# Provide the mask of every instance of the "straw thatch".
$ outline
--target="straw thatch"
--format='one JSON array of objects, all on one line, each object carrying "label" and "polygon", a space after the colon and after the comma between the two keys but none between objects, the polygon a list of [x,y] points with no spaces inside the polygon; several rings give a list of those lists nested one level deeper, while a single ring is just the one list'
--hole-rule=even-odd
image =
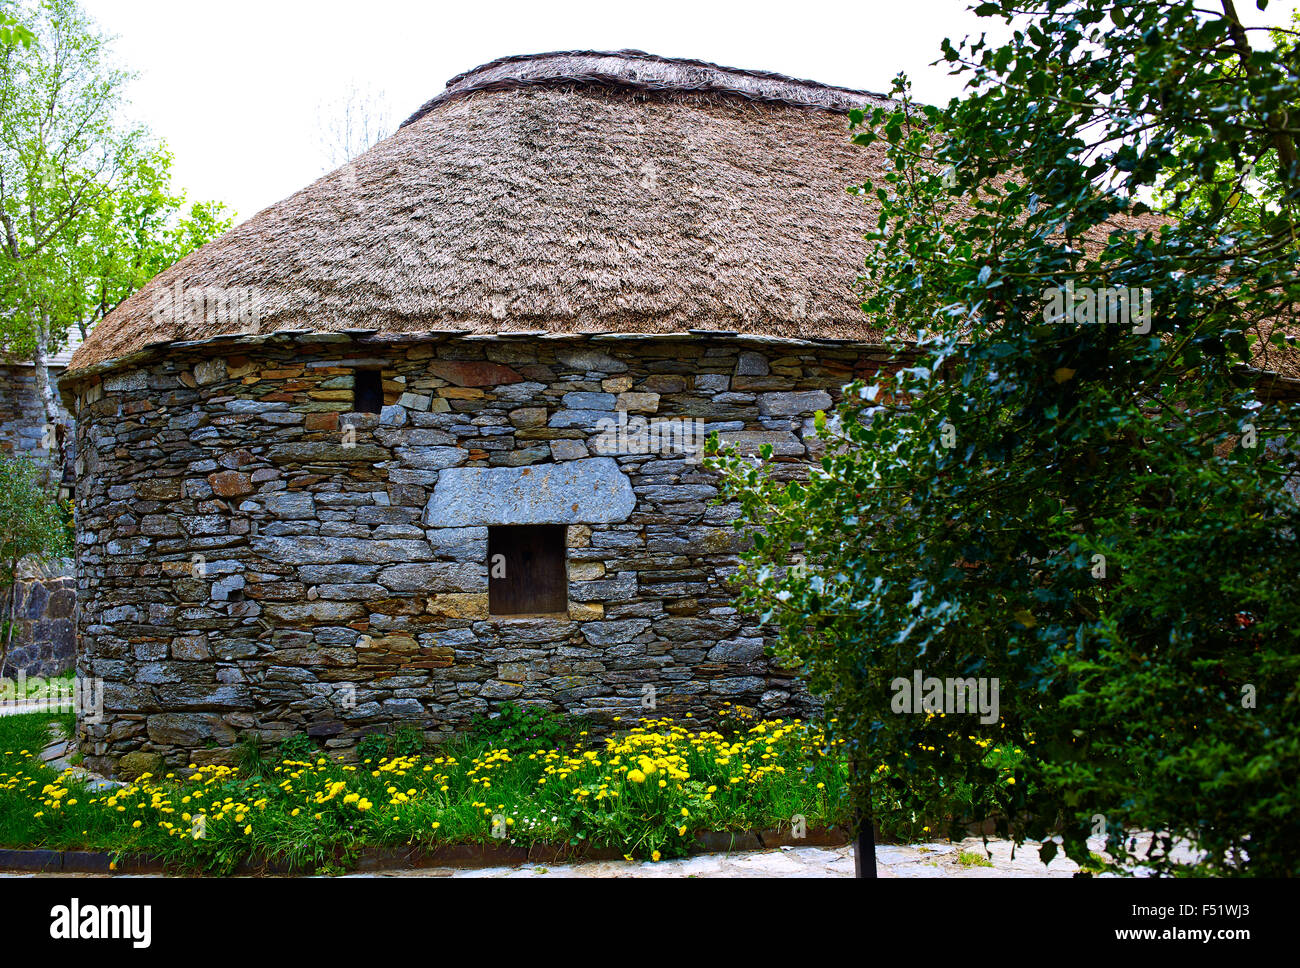
[{"label": "straw thatch", "polygon": [[[364,155],[247,221],[157,276],[98,325],[73,362],[78,369],[160,342],[281,330],[415,332],[435,330],[664,333],[700,328],[789,337],[872,338],[852,295],[871,212],[845,191],[882,158],[850,143],[844,109],[874,96],[763,74],[622,54],[501,60],[455,80],[455,90]],[[236,313],[171,311],[178,285],[183,293],[247,289],[256,303],[256,323]],[[512,83],[501,72],[520,74],[532,64],[537,75]],[[583,79],[558,80],[557,70],[569,70]],[[613,70],[620,82],[593,83]]]}]

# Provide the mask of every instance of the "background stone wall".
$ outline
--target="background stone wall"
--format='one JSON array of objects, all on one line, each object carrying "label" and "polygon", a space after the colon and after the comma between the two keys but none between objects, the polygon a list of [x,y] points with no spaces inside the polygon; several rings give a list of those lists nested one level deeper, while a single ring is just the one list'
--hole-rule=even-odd
[{"label": "background stone wall", "polygon": [[[75,663],[75,583],[69,561],[66,568],[59,564],[26,575],[17,585],[16,624],[6,666],[6,675],[11,677],[16,670],[24,668],[29,676],[50,676],[69,671]],[[45,445],[45,413],[36,391],[33,367],[21,364],[0,364],[0,453],[44,459],[51,455]],[[73,445],[71,416],[60,406],[59,417],[69,430],[64,443],[66,464],[71,469]],[[49,372],[52,384],[60,376],[63,367],[51,366]],[[20,573],[33,571],[20,566]]]},{"label": "background stone wall", "polygon": [[27,676],[54,676],[73,670],[76,658],[75,618],[76,596],[76,582],[72,576],[31,578],[18,581],[15,608],[15,628],[5,665],[5,675],[11,679],[19,669],[24,670]]},{"label": "background stone wall", "polygon": [[[874,371],[889,358],[830,346],[703,339],[448,339],[440,342],[366,343],[340,337],[312,342],[271,341],[252,348],[175,347],[170,356],[64,388],[78,403],[78,570],[81,613],[79,673],[105,679],[106,722],[81,724],[79,742],[91,768],[112,770],[112,760],[131,751],[159,752],[170,760],[226,761],[242,734],[254,732],[270,743],[304,730],[333,748],[350,747],[366,731],[397,724],[417,725],[436,740],[503,700],[540,703],[603,720],[645,714],[641,700],[651,686],[659,713],[709,718],[726,701],[771,715],[806,714],[810,705],[790,676],[764,658],[764,640],[732,605],[728,585],[741,541],[731,525],[736,509],[709,503],[717,494],[715,476],[677,454],[627,454],[615,457],[637,500],[623,520],[568,524],[569,615],[506,620],[487,616],[486,526],[451,526],[429,507],[441,473],[451,468],[517,468],[590,458],[598,422],[621,410],[633,415],[698,418],[750,452],[768,442],[793,476],[816,450],[811,413],[830,405],[843,382]],[[382,415],[349,413],[356,368],[382,368],[385,405]]]},{"label": "background stone wall", "polygon": [[[51,455],[43,443],[46,420],[43,407],[36,390],[33,368],[29,365],[11,364],[0,364],[0,452],[44,458]],[[74,420],[59,406],[60,421],[71,429]],[[62,373],[62,367],[49,367],[49,374],[52,386]],[[72,451],[72,441],[70,433],[65,450]]]}]

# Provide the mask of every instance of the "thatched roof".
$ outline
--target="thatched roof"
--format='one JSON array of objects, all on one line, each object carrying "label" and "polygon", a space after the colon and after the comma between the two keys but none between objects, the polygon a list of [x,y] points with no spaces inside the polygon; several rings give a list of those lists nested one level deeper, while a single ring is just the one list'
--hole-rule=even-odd
[{"label": "thatched roof", "polygon": [[[496,61],[460,76],[391,136],[345,166],[250,219],[157,276],[99,323],[73,361],[76,370],[162,342],[281,330],[413,332],[675,332],[706,329],[789,337],[875,338],[864,324],[851,288],[862,264],[870,211],[844,190],[881,164],[882,154],[850,144],[846,110],[879,101],[877,96],[764,73],[622,52],[547,54]],[[172,296],[208,289],[252,297],[256,321],[232,312],[175,312]]]},{"label": "thatched roof", "polygon": [[[163,272],[103,319],[73,356],[70,372],[101,368],[143,349],[176,342],[297,332],[370,332],[386,336],[444,333],[663,334],[710,330],[755,337],[876,341],[883,335],[866,324],[854,291],[867,249],[863,236],[876,217],[873,197],[852,197],[844,190],[884,170],[884,146],[853,146],[845,114],[851,107],[887,103],[882,96],[768,73],[624,51],[551,53],[499,59],[458,76],[385,140],[343,167],[260,213]],[[1300,376],[1293,349],[1286,359],[1260,359],[1267,368]],[[1121,221],[1125,228],[1157,229],[1162,219],[1149,215]]]}]

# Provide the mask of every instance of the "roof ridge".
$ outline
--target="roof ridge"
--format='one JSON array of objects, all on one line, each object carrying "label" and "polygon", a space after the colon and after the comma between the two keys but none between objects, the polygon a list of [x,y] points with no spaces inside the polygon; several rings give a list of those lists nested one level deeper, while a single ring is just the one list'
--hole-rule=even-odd
[{"label": "roof ridge", "polygon": [[[402,123],[401,128],[417,122],[442,103],[477,91],[506,89],[542,85],[590,84],[664,92],[724,93],[755,100],[843,113],[871,102],[889,99],[887,95],[799,78],[771,71],[730,67],[698,59],[665,57],[632,48],[615,51],[574,50],[503,56],[451,77],[444,91],[428,101]],[[639,62],[705,73],[703,77],[672,77],[672,70],[660,72],[660,77],[644,78],[630,63]],[[611,65],[585,63],[593,60],[608,61],[618,59],[626,69],[621,71]],[[523,64],[534,65],[533,71],[511,72],[505,68]]]}]

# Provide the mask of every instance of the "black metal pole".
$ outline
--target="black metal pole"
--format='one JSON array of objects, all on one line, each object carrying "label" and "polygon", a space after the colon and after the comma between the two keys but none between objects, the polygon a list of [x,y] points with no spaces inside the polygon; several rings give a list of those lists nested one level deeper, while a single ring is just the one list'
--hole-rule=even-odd
[{"label": "black metal pole", "polygon": [[[855,878],[878,878],[875,850],[874,826],[871,808],[870,791],[871,778],[869,773],[866,780],[866,789],[857,800],[854,811],[853,824]],[[857,779],[856,762],[851,767],[853,782]]]},{"label": "black metal pole", "polygon": [[877,878],[877,867],[874,849],[874,833],[872,820],[869,814],[865,816],[859,813],[859,826],[855,842],[855,878]]}]

